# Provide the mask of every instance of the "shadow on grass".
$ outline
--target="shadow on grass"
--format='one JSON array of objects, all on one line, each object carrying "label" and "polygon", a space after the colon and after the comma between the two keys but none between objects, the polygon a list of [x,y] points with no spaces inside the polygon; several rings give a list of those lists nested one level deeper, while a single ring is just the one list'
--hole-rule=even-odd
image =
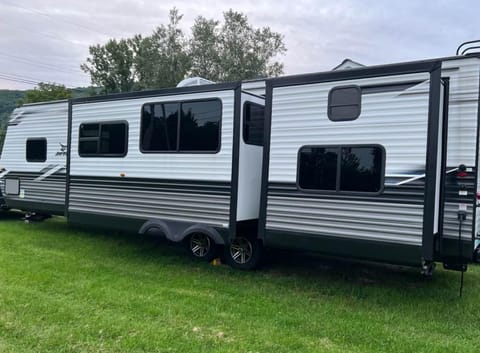
[{"label": "shadow on grass", "polygon": [[[112,252],[105,255],[114,257],[129,254],[121,260],[138,264],[156,264],[163,266],[170,263],[186,267],[194,265],[198,271],[217,271],[219,275],[228,280],[262,281],[269,280],[280,289],[287,288],[294,282],[298,286],[313,290],[320,287],[325,291],[325,282],[332,287],[332,296],[339,287],[341,293],[352,289],[360,291],[365,288],[378,287],[394,291],[401,291],[403,296],[417,299],[422,298],[431,303],[432,298],[428,293],[434,292],[446,294],[451,299],[457,299],[458,273],[437,270],[432,279],[426,279],[421,276],[419,268],[413,268],[327,257],[316,254],[272,249],[268,250],[265,263],[259,270],[252,272],[243,272],[232,270],[225,266],[221,266],[218,270],[205,263],[201,263],[189,257],[183,246],[171,243],[160,237],[99,229],[88,228],[80,226],[68,225],[62,217],[54,217],[53,219],[33,225],[45,230],[56,236],[80,237],[87,239],[96,239],[108,243],[113,243],[122,249],[121,254]],[[0,219],[9,220],[20,220],[22,214],[15,212],[1,213]],[[467,272],[466,277],[468,285],[469,280]]]}]

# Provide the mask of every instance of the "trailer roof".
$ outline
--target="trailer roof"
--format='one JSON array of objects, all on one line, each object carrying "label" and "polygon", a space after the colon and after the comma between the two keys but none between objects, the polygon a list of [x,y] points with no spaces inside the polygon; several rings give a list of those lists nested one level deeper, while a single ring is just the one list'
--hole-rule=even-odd
[{"label": "trailer roof", "polygon": [[462,56],[453,56],[414,61],[360,67],[337,71],[327,71],[294,75],[290,75],[274,78],[266,79],[267,84],[276,87],[286,86],[310,83],[354,79],[358,77],[369,77],[382,76],[396,73],[401,74],[402,72],[429,71],[436,65],[440,65],[442,61],[459,60],[469,58],[480,58],[480,53],[474,53]]},{"label": "trailer roof", "polygon": [[120,93],[106,95],[87,97],[76,98],[71,100],[72,104],[78,104],[95,102],[120,100],[127,99],[142,98],[176,94],[181,94],[205,92],[210,92],[226,90],[231,90],[241,87],[241,81],[235,81],[233,82],[221,83],[202,85],[196,86],[178,87],[155,90],[138,91],[134,92]]}]

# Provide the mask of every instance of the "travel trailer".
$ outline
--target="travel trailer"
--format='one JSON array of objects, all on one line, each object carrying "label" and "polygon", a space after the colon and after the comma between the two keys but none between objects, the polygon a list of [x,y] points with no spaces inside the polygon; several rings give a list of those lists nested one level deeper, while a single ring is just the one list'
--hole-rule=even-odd
[{"label": "travel trailer", "polygon": [[[260,262],[263,247],[317,251],[323,254],[421,267],[424,274],[431,274],[436,261],[453,270],[465,271],[468,263],[480,260],[478,199],[480,55],[458,55],[452,57],[388,65],[364,67],[238,83],[213,84],[75,99],[66,102],[21,107],[12,114],[1,162],[7,168],[1,175],[1,189],[8,207],[55,213],[64,213],[70,223],[121,229],[139,233],[158,233],[175,242],[184,242],[193,256],[211,261],[223,247],[227,262],[236,268],[252,269]],[[35,143],[35,161],[28,161],[29,140]],[[19,130],[17,116],[23,117],[24,128]],[[66,157],[55,155],[66,146]]]}]

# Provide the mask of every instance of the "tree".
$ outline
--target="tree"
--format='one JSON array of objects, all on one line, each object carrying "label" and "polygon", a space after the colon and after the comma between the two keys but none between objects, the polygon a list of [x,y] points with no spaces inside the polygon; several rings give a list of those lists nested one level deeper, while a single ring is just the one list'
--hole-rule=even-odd
[{"label": "tree", "polygon": [[201,16],[198,16],[192,28],[192,37],[190,41],[191,67],[190,72],[192,76],[198,76],[215,81],[217,80],[221,73],[220,43],[218,42],[219,32],[218,26],[220,22],[212,19],[209,20]]},{"label": "tree", "polygon": [[132,41],[123,39],[119,40],[111,39],[104,45],[95,45],[89,47],[90,56],[85,63],[81,65],[81,69],[90,75],[92,84],[103,87],[104,93],[108,93],[127,92],[133,90],[135,86],[134,73],[134,51],[132,47]]},{"label": "tree", "polygon": [[282,35],[272,31],[267,27],[255,29],[248,22],[247,16],[241,13],[230,10],[224,13],[224,24],[218,29],[220,22],[198,17],[192,29],[191,50],[193,59],[191,71],[193,75],[197,75],[215,81],[229,81],[251,79],[262,77],[277,76],[283,72],[283,64],[271,60],[278,55],[287,52],[284,44]]},{"label": "tree", "polygon": [[280,33],[274,32],[269,27],[255,28],[249,24],[247,16],[241,13],[230,10],[224,13],[224,23],[198,16],[191,30],[191,36],[187,37],[180,27],[182,16],[175,7],[170,12],[168,25],[161,25],[155,29],[152,35],[144,37],[140,35],[118,41],[113,39],[104,45],[90,46],[90,56],[81,68],[90,75],[92,84],[103,87],[104,93],[119,92],[175,86],[179,81],[188,76],[199,76],[218,82],[276,76],[283,73],[283,64],[273,59],[286,53],[286,48],[283,42],[284,37]]},{"label": "tree", "polygon": [[143,38],[137,34],[131,41],[135,53],[134,66],[139,89],[148,89],[170,87],[174,86],[185,77],[190,66],[190,62],[188,50],[188,43],[183,32],[178,26],[183,16],[179,14],[177,9],[173,8],[170,12],[169,19],[169,24],[166,26],[162,25],[156,28],[151,36]]},{"label": "tree", "polygon": [[47,101],[68,99],[72,97],[72,92],[63,85],[56,84],[52,83],[46,83],[40,82],[38,86],[31,90],[26,91],[24,98],[18,100],[16,104],[20,105],[28,103],[44,102]]}]

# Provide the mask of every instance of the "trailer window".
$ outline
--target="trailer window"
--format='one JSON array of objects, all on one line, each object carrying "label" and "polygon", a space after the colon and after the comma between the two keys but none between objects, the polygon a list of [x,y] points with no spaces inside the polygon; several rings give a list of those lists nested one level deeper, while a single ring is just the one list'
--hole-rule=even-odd
[{"label": "trailer window", "polygon": [[339,189],[343,191],[378,192],[381,188],[383,157],[383,149],[376,147],[342,147],[342,152],[340,172],[340,184]]},{"label": "trailer window", "polygon": [[220,145],[220,127],[222,111],[222,105],[220,99],[158,103],[147,104],[142,107],[140,148],[143,153],[154,152],[196,152],[213,153],[218,152]]},{"label": "trailer window", "polygon": [[298,171],[298,184],[301,189],[347,192],[366,192],[375,193],[380,192],[383,186],[385,151],[381,146],[306,146],[301,148],[299,152]]},{"label": "trailer window", "polygon": [[336,188],[338,156],[338,148],[312,147],[305,147],[300,150],[299,157],[299,184],[301,188],[306,189],[331,190],[335,190]]},{"label": "trailer window", "polygon": [[254,145],[263,146],[264,134],[264,106],[250,102],[245,102],[244,107],[243,132],[243,138],[245,143]]},{"label": "trailer window", "polygon": [[191,151],[214,152],[219,149],[221,112],[221,104],[219,100],[210,100],[208,101],[202,101],[182,103],[181,108],[180,136],[179,147],[179,151]]},{"label": "trailer window", "polygon": [[82,157],[122,157],[126,155],[128,142],[128,124],[125,122],[101,122],[103,123],[83,124],[80,125],[79,138],[79,155]]},{"label": "trailer window", "polygon": [[358,86],[354,86],[345,86],[335,87],[330,90],[328,97],[328,103],[327,114],[329,119],[334,122],[355,120],[359,117],[361,110],[361,88]]},{"label": "trailer window", "polygon": [[177,103],[168,103],[166,104],[154,104],[144,105],[142,113],[142,133],[141,149],[144,151],[177,151],[178,121],[178,115],[179,111]]},{"label": "trailer window", "polygon": [[45,162],[47,158],[47,142],[46,138],[30,138],[32,139],[27,139],[26,144],[26,158],[27,162]]}]

